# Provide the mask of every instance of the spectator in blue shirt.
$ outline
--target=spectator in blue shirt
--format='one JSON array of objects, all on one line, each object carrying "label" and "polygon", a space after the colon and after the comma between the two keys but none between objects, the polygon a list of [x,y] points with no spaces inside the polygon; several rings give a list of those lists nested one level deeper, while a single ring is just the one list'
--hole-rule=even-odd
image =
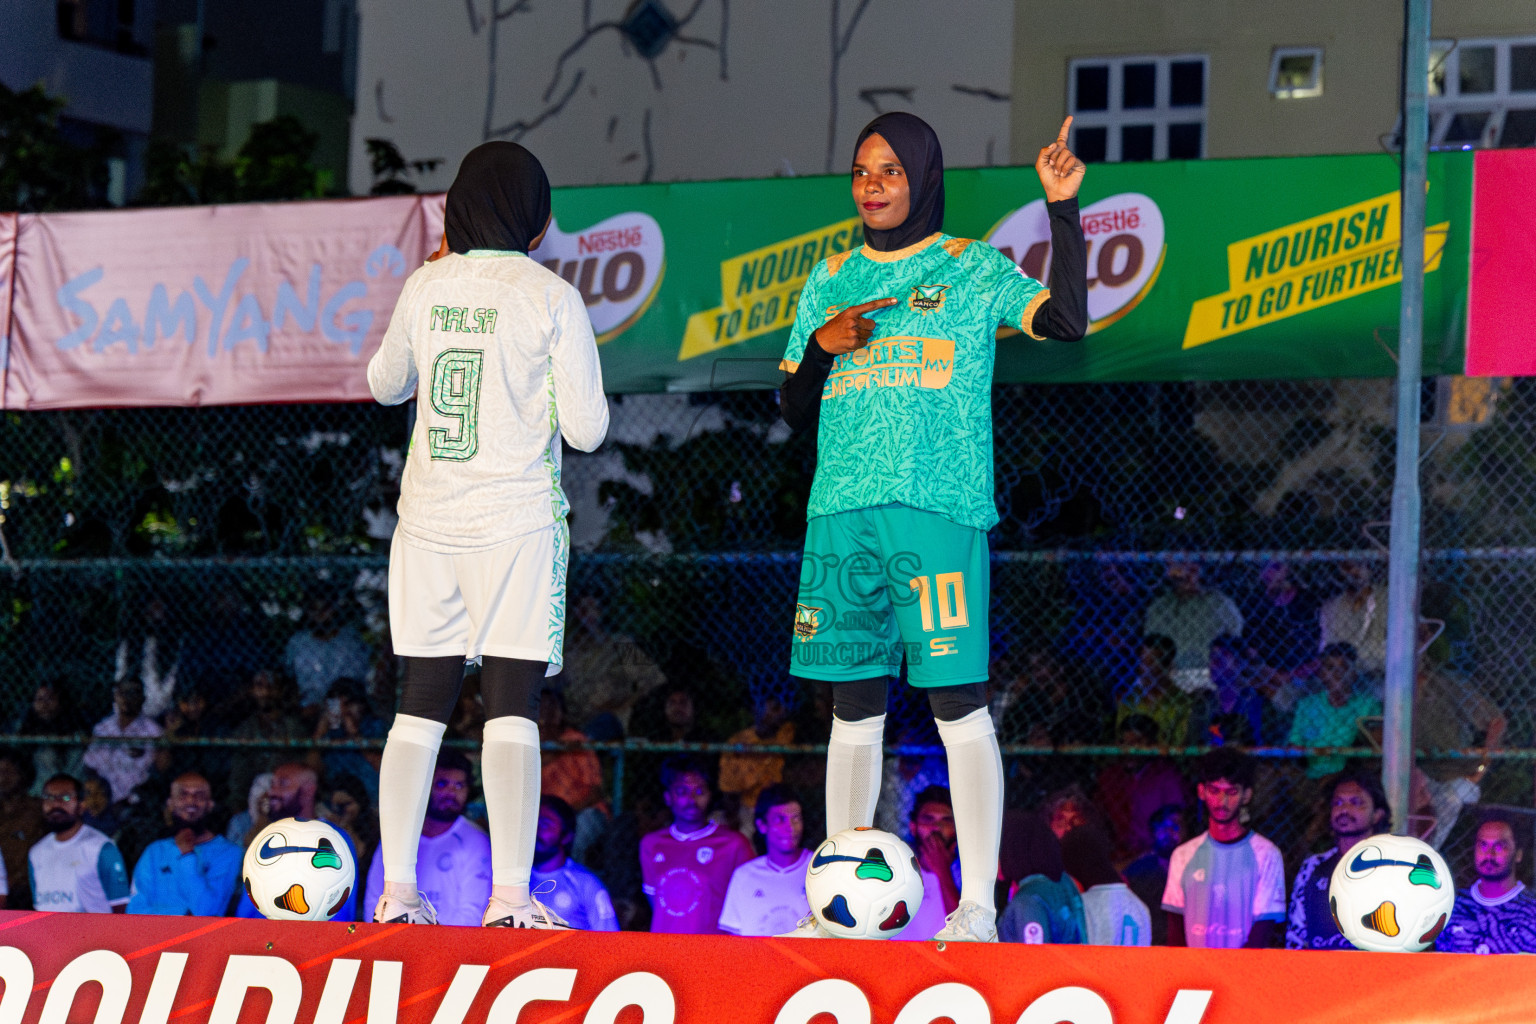
[{"label": "spectator in blue shirt", "polygon": [[541,798],[531,883],[540,900],[558,914],[574,928],[595,931],[619,931],[617,916],[609,894],[597,876],[570,858],[570,851],[575,838],[577,817],[570,805],[559,797],[546,795]]},{"label": "spectator in blue shirt", "polygon": [[1506,811],[1489,810],[1484,815],[1475,835],[1474,855],[1477,878],[1471,885],[1457,893],[1448,924],[1438,937],[1434,947],[1439,951],[1482,954],[1499,953],[1536,953],[1536,900],[1517,876],[1524,855],[1518,844],[1515,818]]},{"label": "spectator in blue shirt", "polygon": [[148,844],[135,867],[128,914],[220,916],[226,913],[239,880],[243,855],[241,848],[210,829],[210,818],[215,808],[209,782],[197,772],[185,772],[173,781],[167,803],[173,835]]}]

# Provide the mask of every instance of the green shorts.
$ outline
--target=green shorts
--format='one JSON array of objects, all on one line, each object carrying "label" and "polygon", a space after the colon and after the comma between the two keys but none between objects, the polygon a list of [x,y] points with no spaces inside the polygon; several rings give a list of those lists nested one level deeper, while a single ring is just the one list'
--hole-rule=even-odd
[{"label": "green shorts", "polygon": [[982,682],[988,678],[990,573],[986,533],[936,514],[898,504],[815,517],[809,521],[795,615],[790,672],[800,677],[837,682],[897,675],[905,656],[910,684],[925,687]]}]

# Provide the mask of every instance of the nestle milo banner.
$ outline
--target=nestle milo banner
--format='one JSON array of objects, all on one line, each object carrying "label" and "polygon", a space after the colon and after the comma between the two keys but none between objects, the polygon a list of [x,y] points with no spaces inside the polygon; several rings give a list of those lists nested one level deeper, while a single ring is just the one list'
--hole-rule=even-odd
[{"label": "nestle milo banner", "polygon": [[[1401,271],[1399,170],[1388,156],[1094,165],[1081,195],[1082,220],[1088,243],[1090,336],[1079,344],[1036,342],[1013,332],[998,339],[998,380],[1066,382],[1393,375]],[[640,188],[574,189],[558,193],[555,205],[563,232],[618,215],[623,204],[650,212],[664,238],[666,266],[653,295],[630,294],[611,318],[649,306],[603,346],[605,380],[610,390],[688,390],[774,384],[801,286],[818,259],[862,243],[845,178],[837,177]],[[1472,160],[1460,153],[1431,156],[1426,243],[1425,373],[1462,373]],[[1034,168],[954,170],[947,175],[946,232],[988,240],[1035,277],[1047,278],[1051,236]],[[595,317],[613,298],[595,286],[585,289]],[[598,259],[579,271],[595,283],[603,274]]]},{"label": "nestle milo banner", "polygon": [[[441,195],[359,200],[0,218],[0,331],[0,408],[369,400],[364,372],[408,273],[437,245],[442,219]],[[1051,382],[1334,377],[1392,375],[1402,265],[1397,163],[1386,155],[1097,165],[1089,169],[1080,202],[1088,248],[1090,335],[1081,343],[1036,342],[1016,333],[998,338],[997,380]],[[838,177],[556,189],[546,242],[531,256],[580,289],[601,346],[605,385],[611,393],[774,386],[801,288],[817,261],[863,243],[847,179]],[[1463,373],[1473,155],[1431,155],[1426,244],[1425,373]],[[947,177],[946,231],[991,242],[1031,275],[1048,280],[1051,243],[1036,171],[1026,167],[952,171]]]}]

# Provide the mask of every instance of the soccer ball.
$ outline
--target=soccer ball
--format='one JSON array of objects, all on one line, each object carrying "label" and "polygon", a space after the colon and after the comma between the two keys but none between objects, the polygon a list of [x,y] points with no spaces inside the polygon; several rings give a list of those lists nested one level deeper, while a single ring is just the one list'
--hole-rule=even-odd
[{"label": "soccer ball", "polygon": [[813,853],[806,877],[806,894],[813,913],[826,930],[841,938],[893,939],[904,929],[922,904],[923,885],[917,861],[910,847],[895,835],[873,828],[857,827],[830,836]]},{"label": "soccer ball", "polygon": [[1417,952],[1431,947],[1450,916],[1456,895],[1448,865],[1436,850],[1416,838],[1384,834],[1361,840],[1343,856],[1332,874],[1329,893],[1330,906],[1339,931],[1358,949],[1381,952]]},{"label": "soccer ball", "polygon": [[356,882],[356,868],[350,846],[334,827],[320,820],[288,818],[273,822],[256,835],[247,848],[243,863],[243,885],[258,911],[269,920],[329,921],[346,903]]}]

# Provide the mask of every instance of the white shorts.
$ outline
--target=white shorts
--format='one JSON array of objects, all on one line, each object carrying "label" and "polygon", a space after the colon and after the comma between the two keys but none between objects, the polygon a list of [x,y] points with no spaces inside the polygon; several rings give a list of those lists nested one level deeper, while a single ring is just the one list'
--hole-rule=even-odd
[{"label": "white shorts", "polygon": [[409,657],[488,656],[549,662],[548,676],[559,672],[562,660],[569,535],[563,520],[490,549],[471,553],[446,554],[414,546],[396,529],[390,551],[388,599],[394,653]]}]

